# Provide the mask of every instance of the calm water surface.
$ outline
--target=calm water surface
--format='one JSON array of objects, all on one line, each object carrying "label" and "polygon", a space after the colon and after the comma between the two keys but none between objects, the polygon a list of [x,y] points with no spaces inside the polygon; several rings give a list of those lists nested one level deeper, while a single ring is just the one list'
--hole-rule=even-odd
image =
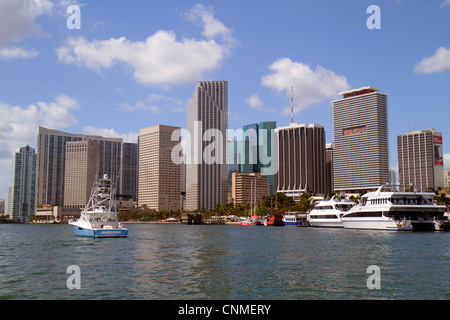
[{"label": "calm water surface", "polygon": [[[70,225],[26,225],[4,224],[0,226],[0,299],[240,299],[290,299],[450,299],[450,232],[412,233],[334,229],[283,227],[202,226],[172,225],[129,225],[129,238],[90,239],[75,236]],[[381,289],[368,290],[367,285],[367,268],[371,265],[378,265],[381,271]],[[81,272],[81,289],[68,290],[66,283],[69,275],[66,268],[71,265],[79,265]]]}]

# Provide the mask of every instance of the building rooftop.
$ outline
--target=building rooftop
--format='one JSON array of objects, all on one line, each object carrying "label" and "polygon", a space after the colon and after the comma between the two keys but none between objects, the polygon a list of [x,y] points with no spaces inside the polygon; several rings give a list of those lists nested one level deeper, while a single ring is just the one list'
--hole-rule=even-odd
[{"label": "building rooftop", "polygon": [[364,94],[375,92],[381,90],[377,88],[370,86],[365,86],[367,87],[363,87],[346,91],[344,91],[338,94],[341,95],[345,98],[359,95]]}]

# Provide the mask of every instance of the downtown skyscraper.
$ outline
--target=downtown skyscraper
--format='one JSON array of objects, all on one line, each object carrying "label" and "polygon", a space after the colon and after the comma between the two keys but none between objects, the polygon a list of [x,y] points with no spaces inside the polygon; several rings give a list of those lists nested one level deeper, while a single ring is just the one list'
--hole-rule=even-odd
[{"label": "downtown skyscraper", "polygon": [[378,92],[378,88],[369,86],[342,92],[342,99],[333,101],[333,108],[334,144],[333,156],[334,190],[338,192],[361,193],[376,189],[381,185],[389,182],[389,160],[388,137],[388,118],[387,95]]},{"label": "downtown skyscraper", "polygon": [[315,124],[307,124],[291,123],[289,126],[279,127],[275,130],[277,136],[278,150],[278,172],[275,179],[275,183],[277,191],[292,197],[296,198],[305,193],[313,193],[324,194],[326,191],[326,155],[325,130],[323,126]]},{"label": "downtown skyscraper", "polygon": [[[116,187],[119,196],[124,194],[137,197],[137,143],[129,143],[125,149],[122,138],[108,138],[94,135],[74,134],[46,128],[39,126],[37,134],[36,188],[36,206],[43,205],[64,206],[64,200],[65,173],[66,161],[66,146],[68,142],[79,141],[97,141],[100,147],[100,151],[97,171],[99,175],[107,174],[116,181]],[[123,174],[124,170],[124,164],[128,163],[127,169],[130,169],[129,161],[125,159],[133,160],[133,166],[132,170],[127,170],[127,175]]]},{"label": "downtown skyscraper", "polygon": [[[218,205],[227,203],[227,166],[226,162],[227,142],[228,116],[228,83],[225,81],[206,81],[204,82],[198,82],[193,94],[187,114],[187,132],[190,136],[188,143],[186,155],[186,210],[213,209]],[[212,150],[209,148],[212,143],[217,147]]]},{"label": "downtown skyscraper", "polygon": [[27,145],[18,149],[17,149],[13,156],[13,163],[12,182],[9,206],[9,213],[12,220],[20,222],[29,222],[32,214],[33,216],[35,209],[35,186],[36,156],[35,149]]},{"label": "downtown skyscraper", "polygon": [[140,129],[139,142],[138,197],[138,206],[144,205],[148,208],[158,211],[165,210],[171,210],[176,211],[180,209],[181,205],[181,189],[180,185],[181,177],[180,171],[182,166],[173,162],[171,158],[171,153],[178,141],[171,141],[172,133],[181,128],[172,126],[160,125],[156,125],[151,127]]},{"label": "downtown skyscraper", "polygon": [[442,146],[442,133],[438,132],[434,129],[425,129],[421,130],[407,132],[403,135],[397,136],[399,179],[399,184],[407,187],[413,185],[420,191],[429,191],[430,188],[434,190],[444,188],[444,166]]}]

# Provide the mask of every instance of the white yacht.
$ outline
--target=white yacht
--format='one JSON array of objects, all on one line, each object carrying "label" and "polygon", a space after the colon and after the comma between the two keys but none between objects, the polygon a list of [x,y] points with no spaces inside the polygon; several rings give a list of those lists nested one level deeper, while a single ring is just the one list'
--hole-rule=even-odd
[{"label": "white yacht", "polygon": [[392,186],[381,186],[377,191],[368,193],[362,196],[359,204],[353,208],[341,218],[344,228],[355,229],[370,229],[383,230],[406,231],[426,230],[435,231],[444,230],[444,214],[446,210],[446,205],[438,205],[433,202],[434,192],[400,191]]},{"label": "white yacht", "polygon": [[357,204],[347,198],[340,200],[334,196],[329,200],[324,200],[320,201],[308,215],[307,218],[310,226],[315,227],[331,227],[338,228],[343,227],[341,219],[343,215],[351,209],[351,208]]},{"label": "white yacht", "polygon": [[83,211],[82,211],[78,220],[69,222],[73,227],[76,235],[92,237],[96,238],[101,237],[127,237],[128,233],[128,229],[124,228],[121,222],[118,221],[117,212],[115,193],[115,188],[111,180],[106,173],[102,178],[97,180],[93,187],[90,198]]}]

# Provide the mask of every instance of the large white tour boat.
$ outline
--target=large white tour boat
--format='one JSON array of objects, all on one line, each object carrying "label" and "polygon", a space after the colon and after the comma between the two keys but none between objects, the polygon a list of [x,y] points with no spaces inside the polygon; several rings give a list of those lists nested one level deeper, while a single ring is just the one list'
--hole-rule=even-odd
[{"label": "large white tour boat", "polygon": [[343,226],[341,219],[343,215],[351,209],[351,208],[357,204],[347,198],[340,200],[334,196],[329,200],[324,200],[320,201],[308,215],[307,218],[310,226],[315,227],[327,227],[342,228]]},{"label": "large white tour boat", "polygon": [[377,191],[368,193],[362,196],[359,204],[355,206],[341,218],[344,228],[355,229],[370,229],[383,230],[406,231],[417,231],[422,230],[437,231],[444,230],[445,221],[444,216],[446,209],[446,205],[438,205],[434,203],[433,199],[435,195],[433,192],[401,191],[394,186],[381,186]]},{"label": "large white tour boat", "polygon": [[92,237],[126,237],[128,234],[128,229],[124,228],[121,222],[118,221],[117,212],[115,192],[115,188],[110,178],[105,174],[102,178],[98,179],[94,184],[89,201],[88,201],[78,220],[69,222],[73,227],[76,235]]}]

